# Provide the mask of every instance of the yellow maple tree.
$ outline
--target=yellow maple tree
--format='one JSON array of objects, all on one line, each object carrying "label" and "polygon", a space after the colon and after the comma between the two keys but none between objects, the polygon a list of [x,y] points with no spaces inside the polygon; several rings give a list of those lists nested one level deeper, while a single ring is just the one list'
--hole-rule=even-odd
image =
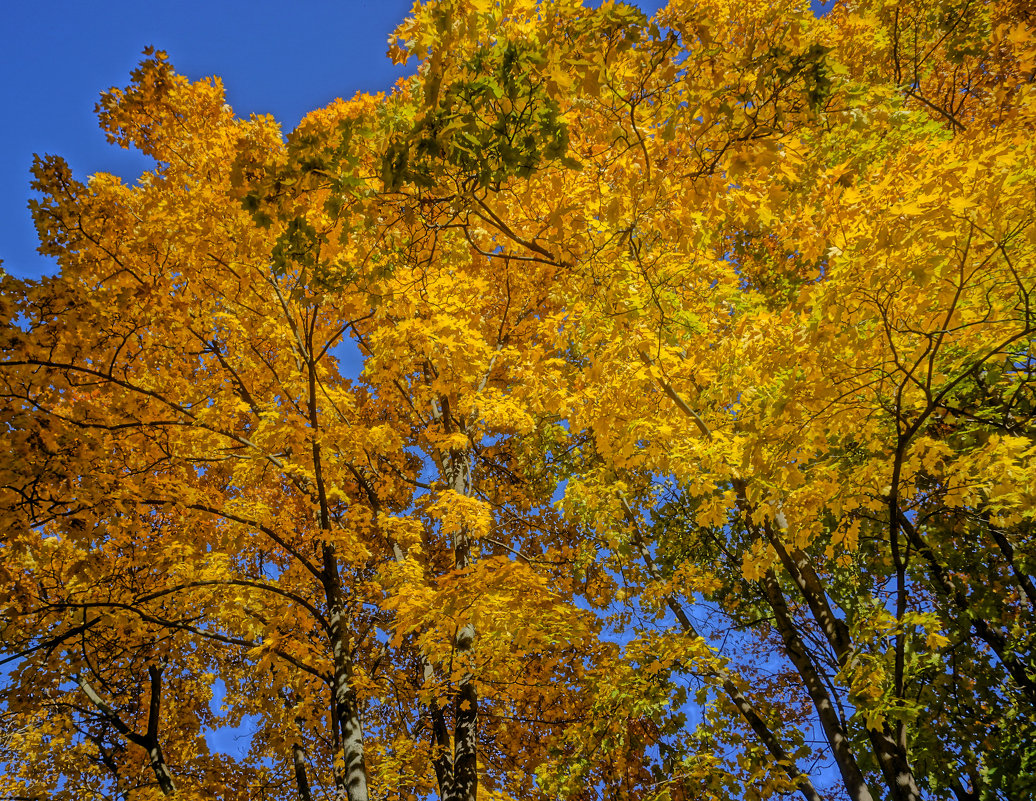
[{"label": "yellow maple tree", "polygon": [[[156,165],[132,186],[102,174],[82,183],[54,156],[37,161],[35,212],[43,250],[59,261],[61,274],[35,282],[3,277],[2,417],[6,435],[0,478],[4,601],[3,794],[22,797],[417,798],[807,798],[1015,798],[1033,787],[1033,456],[1034,145],[1034,22],[1023,3],[841,3],[820,20],[799,2],[673,1],[653,19],[618,3],[440,0],[419,5],[389,40],[392,58],[418,60],[417,73],[384,95],[355,97],[313,112],[285,138],[272,118],[236,119],[216,81],[187,82],[160,53],[149,53],[127,88],[104,95],[100,123],[114,143],[139,147]],[[245,726],[250,747],[240,758],[209,750],[207,732]]]}]

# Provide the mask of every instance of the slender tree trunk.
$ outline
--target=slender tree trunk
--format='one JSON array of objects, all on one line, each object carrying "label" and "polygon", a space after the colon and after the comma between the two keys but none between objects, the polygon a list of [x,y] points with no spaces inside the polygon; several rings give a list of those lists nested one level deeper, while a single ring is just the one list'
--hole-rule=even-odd
[{"label": "slender tree trunk", "polygon": [[767,521],[763,526],[764,534],[777,553],[783,566],[795,584],[829,643],[839,664],[843,666],[851,651],[851,637],[847,626],[833,612],[822,583],[813,566],[810,557],[804,551],[797,549],[790,555]]},{"label": "slender tree trunk", "polygon": [[340,745],[344,766],[343,776],[347,801],[368,801],[367,779],[364,752],[364,740],[358,703],[352,685],[352,663],[348,648],[347,636],[340,631],[344,626],[344,612],[340,608],[332,611],[330,621],[334,638],[334,680],[333,691],[340,733]]},{"label": "slender tree trunk", "polygon": [[[336,771],[336,794],[340,799],[344,791],[346,801],[368,801],[367,774],[364,755],[364,738],[359,707],[353,684],[353,657],[348,625],[348,616],[342,596],[341,578],[334,546],[325,538],[322,547],[322,579],[329,612],[334,667],[332,699],[340,732],[340,748],[344,765],[340,774]],[[331,529],[330,509],[323,475],[322,452],[318,436],[321,427],[318,412],[316,362],[313,355],[312,327],[306,331],[305,348],[300,347],[307,366],[308,386],[308,411],[312,436],[311,447],[313,467],[313,483],[319,510],[318,524],[321,532],[329,533]]]},{"label": "slender tree trunk", "polygon": [[[476,801],[478,790],[477,740],[478,736],[478,699],[474,676],[466,671],[462,674],[454,703],[454,725],[452,770],[447,773],[445,762],[441,763],[441,772],[451,780],[448,794],[442,794],[442,801]],[[464,449],[450,449],[439,454],[439,465],[443,479],[452,491],[464,497],[472,497],[474,488],[470,450]],[[456,570],[464,570],[473,563],[469,530],[463,526],[454,536],[453,546]],[[442,427],[444,433],[450,434],[463,429],[463,425],[454,421],[448,397],[442,396],[433,407],[433,417]],[[455,635],[454,646],[454,659],[463,663],[470,652],[476,635],[475,627],[469,623],[459,628]],[[433,710],[433,731],[436,724],[435,714],[438,710]]]},{"label": "slender tree trunk", "polygon": [[[455,720],[453,774],[454,783],[452,801],[476,801],[478,782],[477,747],[478,719],[478,698],[473,676],[464,674],[455,702]],[[461,658],[469,651],[474,638],[474,626],[466,625],[458,632],[456,644],[457,656]]]},{"label": "slender tree trunk", "polygon": [[[711,671],[711,675],[719,680],[724,691],[770,754],[806,801],[823,801],[808,775],[798,770],[793,758],[783,747],[779,739],[754,706],[741,691],[730,672],[718,666]],[[649,575],[656,581],[660,578],[650,553],[644,544],[637,521],[627,502],[622,498],[622,505],[632,530],[635,545]],[[666,603],[685,632],[698,639],[703,639],[677,598],[671,593],[665,596]]]},{"label": "slender tree trunk", "polygon": [[340,749],[344,765],[336,794],[341,797],[344,790],[346,801],[368,801],[367,775],[364,754],[364,739],[359,707],[353,685],[353,669],[350,639],[347,629],[348,618],[341,595],[340,582],[334,550],[330,544],[324,544],[324,578],[328,604],[330,611],[329,619],[332,641],[334,670],[332,694],[332,703],[335,708],[340,737]]},{"label": "slender tree trunk", "polygon": [[[442,707],[438,701],[434,699],[427,706],[427,710],[431,732],[432,763],[436,778],[440,799],[450,799],[455,796],[454,779],[454,765],[451,738]],[[419,655],[425,684],[432,682],[435,676],[435,668],[422,651]],[[398,543],[390,539],[389,542],[395,562],[402,562],[406,556]],[[375,509],[380,509],[380,505],[372,490],[368,489],[369,496]]]},{"label": "slender tree trunk", "polygon": [[304,750],[300,744],[296,743],[292,747],[292,751],[293,763],[297,787],[300,801],[312,801],[310,788],[306,773],[305,759]]},{"label": "slender tree trunk", "polygon": [[[442,709],[437,701],[433,700],[428,706],[428,710],[430,718],[433,755],[432,761],[439,789],[440,799],[449,799],[454,797],[454,765],[451,750],[450,736]],[[426,680],[432,675],[433,669],[430,663],[422,656],[424,663],[424,671]]]},{"label": "slender tree trunk", "polygon": [[176,791],[175,784],[162,752],[159,737],[159,726],[161,711],[161,681],[162,669],[155,665],[149,665],[150,691],[149,712],[145,747],[147,748],[150,762],[160,787],[165,795],[173,795]]},{"label": "slender tree trunk", "polygon": [[[821,580],[817,574],[808,555],[799,549],[790,555],[780,539],[767,522],[762,526],[765,536],[777,553],[782,564],[799,590],[828,641],[840,667],[847,668],[852,658],[852,641],[848,626],[834,615]],[[884,722],[880,730],[867,728],[868,737],[885,782],[896,801],[917,801],[920,796],[904,746]]]},{"label": "slender tree trunk", "polygon": [[149,664],[150,691],[149,713],[146,734],[142,735],[131,729],[111,706],[104,702],[89,683],[81,677],[77,680],[79,685],[89,699],[112,725],[132,743],[142,748],[146,752],[157,782],[164,795],[173,795],[176,791],[176,786],[161,749],[158,735],[161,706],[161,668]]},{"label": "slender tree trunk", "polygon": [[777,627],[785,646],[785,650],[800,676],[812,700],[847,791],[854,801],[875,801],[853,754],[840,719],[823,682],[801,639],[794,628],[785,599],[774,572],[770,570],[766,574],[762,583],[767,598],[775,616]]},{"label": "slender tree trunk", "polygon": [[[466,671],[462,676],[454,706],[453,794],[449,801],[476,801],[478,785],[477,746],[478,724],[478,696],[473,675]],[[454,491],[465,496],[470,496],[473,490],[471,473],[470,456],[467,452],[452,451],[449,456],[449,471],[447,476]],[[473,624],[467,623],[457,631],[455,639],[455,659],[461,663],[465,661],[472,647],[476,633]],[[472,564],[471,547],[468,531],[462,530],[457,533],[454,545],[456,570],[464,570]]]}]

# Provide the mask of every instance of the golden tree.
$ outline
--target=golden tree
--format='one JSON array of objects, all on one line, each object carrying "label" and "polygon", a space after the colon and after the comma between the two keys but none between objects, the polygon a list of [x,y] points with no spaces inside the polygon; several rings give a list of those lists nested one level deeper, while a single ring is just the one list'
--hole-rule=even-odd
[{"label": "golden tree", "polygon": [[[151,52],[125,88],[104,95],[100,122],[115,143],[137,146],[157,164],[131,187],[102,174],[80,184],[58,158],[37,161],[35,211],[43,249],[59,258],[61,275],[29,283],[4,277],[2,502],[4,611],[3,793],[14,797],[525,798],[751,798],[798,793],[808,799],[1016,798],[1033,783],[1033,499],[1034,79],[1033,19],[1023,3],[842,3],[821,20],[795,2],[672,2],[651,21],[625,5],[442,0],[418,6],[389,42],[391,56],[420,66],[388,95],[358,97],[312,113],[285,139],[270,118],[235,119],[217,82],[190,83]],[[206,732],[239,724],[249,729],[249,753],[238,759],[208,750]]]}]

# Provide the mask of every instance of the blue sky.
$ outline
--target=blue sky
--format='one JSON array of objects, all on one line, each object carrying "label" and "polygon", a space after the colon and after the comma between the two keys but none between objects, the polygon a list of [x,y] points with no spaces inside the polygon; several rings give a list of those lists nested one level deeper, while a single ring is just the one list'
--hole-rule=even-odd
[{"label": "blue sky", "polygon": [[101,170],[135,178],[147,164],[134,154],[106,144],[92,111],[100,93],[112,86],[125,86],[146,45],[166,50],[176,70],[194,79],[216,74],[224,80],[229,101],[238,114],[272,113],[289,131],[307,111],[362,90],[389,88],[401,73],[384,55],[388,34],[407,15],[410,0],[340,0],[331,3],[312,0],[188,0],[141,3],[124,0],[52,0],[44,3],[6,2],[0,32],[0,104],[6,118],[0,129],[0,256],[8,273],[25,277],[53,270],[53,264],[35,252],[36,237],[26,205],[29,197],[29,172],[34,152],[62,155],[80,178]]},{"label": "blue sky", "polygon": [[[193,79],[215,75],[223,79],[229,102],[238,114],[271,113],[290,131],[305,113],[340,97],[350,97],[358,91],[388,89],[403,72],[385,57],[388,35],[410,10],[411,0],[207,0],[157,0],[147,3],[123,0],[54,0],[44,3],[14,2],[6,2],[0,32],[0,107],[6,112],[0,135],[0,259],[9,273],[26,278],[55,270],[53,262],[36,253],[36,237],[27,207],[33,153],[51,153],[64,157],[80,179],[100,170],[133,179],[148,165],[138,156],[107,144],[92,111],[100,93],[113,86],[124,86],[147,45],[166,50],[175,69]],[[652,12],[661,2],[643,0],[638,5]]]}]

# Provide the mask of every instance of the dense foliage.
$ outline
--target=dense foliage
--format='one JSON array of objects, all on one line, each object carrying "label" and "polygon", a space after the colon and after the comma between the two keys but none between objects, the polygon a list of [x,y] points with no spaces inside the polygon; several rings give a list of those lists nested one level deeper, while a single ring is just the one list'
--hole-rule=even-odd
[{"label": "dense foliage", "polygon": [[[57,257],[60,274],[33,282],[1,277],[0,604],[0,797],[30,799],[616,799],[1025,799],[1036,791],[1036,406],[1036,36],[1027,0],[852,0],[819,19],[792,0],[674,0],[652,20],[623,4],[584,8],[575,0],[440,0],[419,5],[390,41],[390,56],[419,66],[388,95],[360,96],[313,112],[285,139],[272,118],[236,119],[217,81],[190,82],[150,52],[126,88],[103,95],[99,120],[113,143],[140,148],[156,165],[131,186],[102,173],[82,184],[56,156],[36,161],[34,209],[43,252]],[[211,733],[235,727],[248,746],[235,755],[210,749]]]}]

